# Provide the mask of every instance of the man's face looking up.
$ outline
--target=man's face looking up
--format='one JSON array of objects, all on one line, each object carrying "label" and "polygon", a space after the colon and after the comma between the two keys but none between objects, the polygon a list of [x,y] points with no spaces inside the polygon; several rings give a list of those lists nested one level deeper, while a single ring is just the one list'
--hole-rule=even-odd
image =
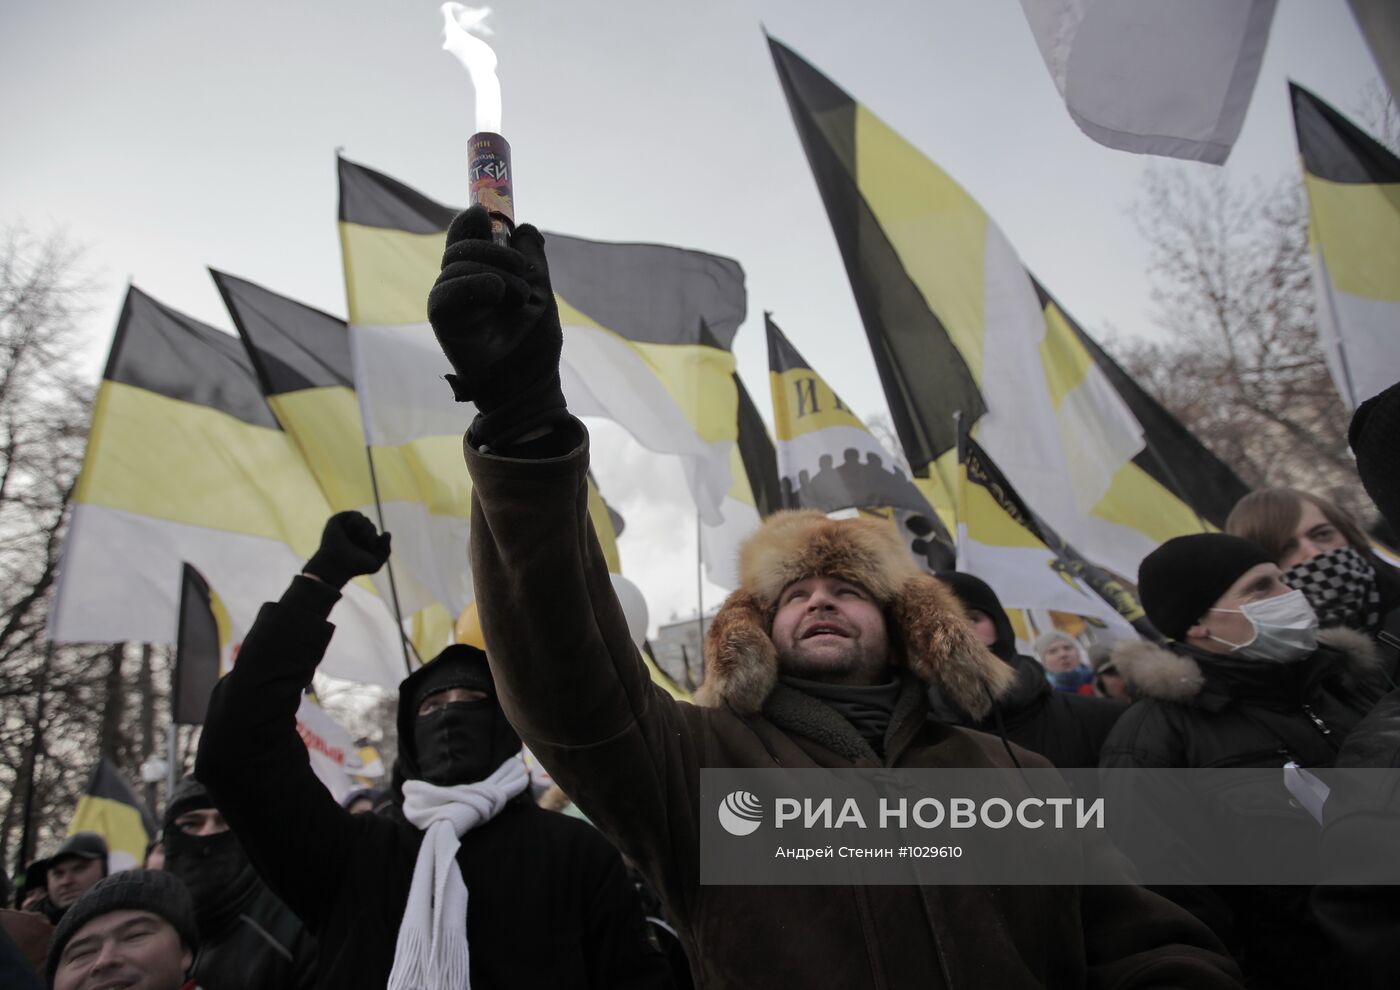
[{"label": "man's face looking up", "polygon": [[888,678],[889,650],[884,613],[864,586],[835,577],[818,576],[796,581],[781,592],[773,621],[771,637],[777,650],[781,673],[835,684],[866,685],[881,683]]}]

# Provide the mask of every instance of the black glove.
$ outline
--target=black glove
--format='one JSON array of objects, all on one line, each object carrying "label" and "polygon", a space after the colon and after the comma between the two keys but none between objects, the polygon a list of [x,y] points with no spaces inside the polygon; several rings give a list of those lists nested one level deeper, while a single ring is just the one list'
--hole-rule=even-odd
[{"label": "black glove", "polygon": [[477,205],[458,215],[449,228],[441,273],[428,296],[428,316],[441,347],[456,372],[446,376],[458,401],[473,401],[480,413],[469,429],[469,440],[475,444],[496,447],[505,446],[530,431],[565,421],[568,417],[558,375],[562,333],[545,257],[543,236],[532,225],[521,225],[512,234],[509,247],[491,242],[491,222],[485,209]]},{"label": "black glove", "polygon": [[355,576],[372,574],[378,571],[389,558],[391,537],[389,533],[379,534],[374,524],[358,511],[344,511],[331,516],[324,529],[319,548],[305,566],[304,572],[321,580],[326,584],[339,589]]}]

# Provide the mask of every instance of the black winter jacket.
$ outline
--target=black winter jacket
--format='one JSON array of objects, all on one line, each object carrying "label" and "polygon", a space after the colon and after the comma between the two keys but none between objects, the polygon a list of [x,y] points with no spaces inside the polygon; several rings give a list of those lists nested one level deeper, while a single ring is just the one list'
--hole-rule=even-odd
[{"label": "black winter jacket", "polygon": [[[326,619],[339,594],[299,576],[278,603],[265,605],[242,646],[237,665],[213,692],[195,769],[266,882],[306,924],[319,942],[320,988],[384,988],[390,972],[422,833],[407,823],[375,815],[350,816],[315,778],[295,726],[295,709],[335,629]],[[467,927],[474,989],[534,987],[613,989],[670,986],[660,958],[644,950],[641,911],[619,854],[587,823],[541,809],[524,797],[513,802],[494,819],[464,834],[457,860],[469,894]]]},{"label": "black winter jacket", "polygon": [[247,898],[228,913],[224,924],[215,929],[207,919],[200,918],[201,945],[191,974],[204,990],[312,990],[317,981],[317,960],[316,943],[297,917],[260,881]]},{"label": "black winter jacket", "polygon": [[[1091,768],[1099,765],[1102,748],[1117,721],[1127,709],[1124,705],[1107,699],[1067,694],[1055,691],[1046,678],[1043,667],[1031,657],[1014,654],[1008,662],[1016,672],[1017,680],[1011,691],[997,702],[1006,736],[1013,742],[1045,757],[1058,768]],[[963,723],[983,731],[997,734],[999,727],[994,716],[982,721]]]},{"label": "black winter jacket", "polygon": [[[1015,633],[1007,614],[994,590],[979,578],[962,572],[948,571],[937,574],[966,608],[980,610],[992,620],[997,637],[990,650],[1017,673],[1012,689],[995,702],[998,709],[980,722],[954,710],[950,713],[958,724],[1005,737],[1018,745],[1039,754],[1061,769],[1098,767],[1101,748],[1125,707],[1117,702],[1054,691],[1041,664],[1032,658],[1017,654]],[[945,715],[952,709],[933,691],[929,692],[934,710]]]},{"label": "black winter jacket", "polygon": [[[1303,767],[1332,767],[1349,732],[1374,705],[1381,693],[1375,652],[1368,638],[1347,629],[1322,632],[1318,651],[1307,660],[1282,665],[1227,657],[1200,657],[1175,644],[1173,650],[1146,642],[1118,645],[1113,658],[1139,698],[1119,720],[1104,747],[1101,765],[1104,769],[1159,768],[1274,768],[1293,760]],[[1335,974],[1335,963],[1308,908],[1308,887],[1179,886],[1155,888],[1200,916],[1224,940],[1243,968],[1249,985],[1264,987],[1316,987]],[[1162,818],[1132,789],[1132,775],[1104,774],[1102,787],[1110,806],[1118,804],[1126,811],[1109,817],[1109,829],[1118,846],[1145,869],[1165,857],[1189,874],[1191,850],[1200,843],[1241,842],[1286,830],[1305,832],[1313,843],[1320,826],[1289,796],[1282,783],[1262,789],[1248,783],[1211,796],[1218,813],[1191,835],[1161,836]]]}]

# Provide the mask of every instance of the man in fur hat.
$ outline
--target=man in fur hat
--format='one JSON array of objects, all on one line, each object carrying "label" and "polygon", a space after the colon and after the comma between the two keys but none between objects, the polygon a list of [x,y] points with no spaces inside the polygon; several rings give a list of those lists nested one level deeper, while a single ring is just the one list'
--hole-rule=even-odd
[{"label": "man in fur hat", "polygon": [[261,877],[315,935],[319,946],[318,986],[391,988],[542,987],[585,990],[669,990],[672,984],[663,958],[647,940],[639,901],[618,852],[590,824],[536,807],[528,791],[519,738],[506,720],[483,652],[471,646],[452,645],[400,683],[392,813],[350,815],[315,777],[295,725],[295,712],[334,631],[328,619],[346,581],[375,572],[388,560],[390,540],[358,512],[344,512],[329,519],[318,550],[278,603],[265,604],[244,642],[236,665],[212,693],[195,770]]},{"label": "man in fur hat", "polygon": [[[1348,734],[1381,695],[1378,661],[1369,637],[1341,627],[1319,633],[1317,618],[1305,597],[1283,583],[1281,571],[1264,549],[1233,535],[1211,533],[1176,537],[1156,549],[1139,566],[1139,592],[1147,617],[1170,641],[1164,646],[1144,641],[1118,643],[1112,656],[1139,699],[1120,718],[1104,746],[1101,766],[1115,771],[1148,768],[1333,766]],[[1316,843],[1317,823],[1279,782],[1239,777],[1211,785],[1216,815],[1190,836],[1176,830],[1181,817],[1164,813],[1165,796],[1132,797],[1141,775],[1107,773],[1102,793],[1124,810],[1108,820],[1114,839],[1147,872],[1162,875],[1161,863],[1169,862],[1180,875],[1200,877],[1203,886],[1164,887],[1163,892],[1192,910],[1226,941],[1248,976],[1267,986],[1302,987],[1337,981],[1337,966],[1307,908],[1307,887],[1210,886],[1199,863],[1203,835],[1213,851],[1256,844],[1262,836],[1298,835],[1304,844]]]},{"label": "man in fur hat", "polygon": [[[716,614],[705,643],[706,679],[699,706],[677,703],[652,683],[631,639],[587,515],[588,432],[565,408],[558,368],[562,334],[540,233],[522,225],[507,246],[492,244],[488,215],[476,207],[457,217],[449,233],[443,271],[429,298],[429,317],[455,373],[449,377],[456,398],[477,404],[464,451],[473,482],[472,563],[480,616],[502,704],[517,730],[567,793],[647,874],[686,944],[697,986],[929,987],[1236,986],[1233,965],[1204,927],[1161,898],[1135,887],[724,887],[699,883],[699,808],[699,771],[707,767],[1011,767],[1011,751],[1000,739],[928,719],[929,685],[974,717],[983,717],[1014,675],[977,641],[948,589],[916,568],[903,544],[878,520],[833,521],[816,512],[778,513],[742,549],[741,586]],[[1046,767],[1044,760],[1019,750],[1023,765]]]}]

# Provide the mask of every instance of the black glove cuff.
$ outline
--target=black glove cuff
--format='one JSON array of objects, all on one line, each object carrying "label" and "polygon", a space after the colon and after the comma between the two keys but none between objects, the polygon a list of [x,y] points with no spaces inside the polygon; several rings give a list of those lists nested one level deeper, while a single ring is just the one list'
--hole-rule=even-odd
[{"label": "black glove cuff", "polygon": [[484,447],[495,450],[508,446],[521,437],[536,429],[562,424],[570,419],[557,372],[488,412],[480,411],[468,429],[468,441],[475,447]]},{"label": "black glove cuff", "polygon": [[281,597],[280,604],[291,607],[324,619],[328,618],[333,607],[341,596],[339,592],[326,584],[299,574],[292,580],[291,584]]},{"label": "black glove cuff", "polygon": [[319,550],[308,561],[302,571],[319,579],[326,585],[338,591],[355,575],[334,562],[333,555],[323,550]]}]

